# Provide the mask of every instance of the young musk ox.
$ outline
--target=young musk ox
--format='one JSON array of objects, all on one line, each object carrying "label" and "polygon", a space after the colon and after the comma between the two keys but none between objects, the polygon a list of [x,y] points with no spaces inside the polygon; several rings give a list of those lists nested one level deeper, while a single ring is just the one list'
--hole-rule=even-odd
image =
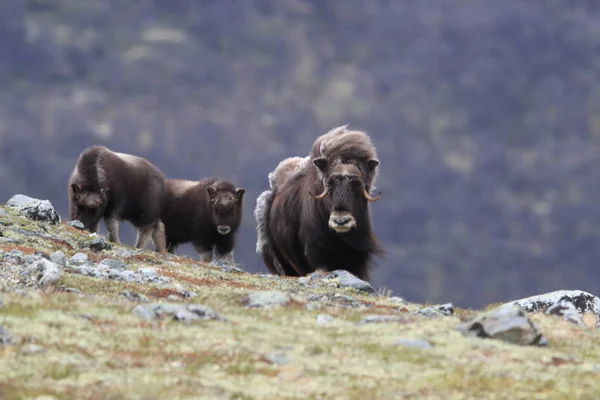
[{"label": "young musk ox", "polygon": [[152,240],[157,252],[166,252],[164,225],[159,221],[165,193],[165,180],[161,171],[144,158],[112,151],[105,146],[95,145],[84,150],[80,155],[68,181],[68,191],[70,214],[72,220],[80,220],[88,232],[97,232],[100,219],[103,219],[107,228],[109,241],[120,243],[119,232],[119,221],[126,220],[133,224],[137,231],[136,248],[144,248]]},{"label": "young musk ox", "polygon": [[257,225],[257,253],[261,254],[267,268],[273,273],[290,276],[302,276],[317,270],[345,269],[363,280],[370,281],[370,263],[373,256],[383,256],[384,252],[371,229],[369,203],[377,201],[381,196],[372,197],[369,193],[375,183],[379,164],[376,151],[366,133],[347,129],[346,125],[332,130],[316,139],[308,157],[294,157],[283,160],[269,176],[270,190],[265,191],[258,197],[254,215]]},{"label": "young musk ox", "polygon": [[216,259],[234,263],[233,251],[236,235],[242,219],[243,199],[246,189],[237,187],[230,181],[206,178],[199,181],[192,181],[177,179],[166,179],[166,199],[161,218],[165,226],[167,248],[169,252],[174,253],[177,245],[190,242],[198,253],[201,261],[210,262],[213,257],[213,247],[216,254]]}]

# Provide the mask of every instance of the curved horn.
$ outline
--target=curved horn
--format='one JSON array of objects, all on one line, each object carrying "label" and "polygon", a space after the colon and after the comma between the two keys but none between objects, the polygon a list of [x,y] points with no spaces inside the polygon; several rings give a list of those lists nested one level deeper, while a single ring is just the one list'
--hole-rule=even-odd
[{"label": "curved horn", "polygon": [[375,202],[379,200],[382,194],[381,191],[377,196],[373,197],[367,192],[366,188],[363,188],[363,195],[367,201],[368,200],[370,202]]},{"label": "curved horn", "polygon": [[326,197],[326,196],[328,193],[328,189],[326,186],[324,190],[321,194],[317,195],[314,195],[309,189],[308,193],[316,200],[321,200]]}]

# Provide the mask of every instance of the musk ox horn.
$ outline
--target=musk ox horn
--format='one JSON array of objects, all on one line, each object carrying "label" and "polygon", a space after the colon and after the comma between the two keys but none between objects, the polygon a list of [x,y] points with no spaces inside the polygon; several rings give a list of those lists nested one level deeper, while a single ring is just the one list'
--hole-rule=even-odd
[{"label": "musk ox horn", "polygon": [[308,193],[316,200],[320,200],[326,197],[328,193],[328,189],[326,186],[324,190],[321,194],[317,195],[314,195],[309,189]]},{"label": "musk ox horn", "polygon": [[373,197],[367,192],[366,188],[363,188],[363,195],[367,201],[368,200],[370,202],[375,202],[379,200],[382,194],[381,191],[377,196]]}]

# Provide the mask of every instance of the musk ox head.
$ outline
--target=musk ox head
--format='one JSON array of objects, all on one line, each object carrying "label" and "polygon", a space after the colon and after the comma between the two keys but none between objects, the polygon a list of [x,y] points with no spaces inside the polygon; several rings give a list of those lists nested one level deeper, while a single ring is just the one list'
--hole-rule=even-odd
[{"label": "musk ox head", "polygon": [[370,186],[368,178],[373,175],[380,162],[375,158],[370,158],[365,161],[336,159],[331,161],[324,157],[313,158],[313,163],[319,171],[323,182],[323,191],[319,194],[309,193],[314,200],[323,202],[329,212],[328,227],[338,233],[346,233],[357,227],[364,214],[368,209],[368,202],[374,202],[380,199],[381,193],[373,198],[369,193]]},{"label": "musk ox head", "polygon": [[237,230],[241,222],[242,215],[243,201],[244,194],[246,190],[242,188],[219,187],[214,185],[206,188],[210,211],[215,225],[219,234],[226,235]]},{"label": "musk ox head", "polygon": [[104,188],[101,188],[96,191],[92,190],[83,189],[81,185],[74,183],[70,185],[71,191],[71,220],[78,220],[83,223],[84,229],[92,233],[97,232],[99,221],[103,216],[108,200],[108,189]]}]

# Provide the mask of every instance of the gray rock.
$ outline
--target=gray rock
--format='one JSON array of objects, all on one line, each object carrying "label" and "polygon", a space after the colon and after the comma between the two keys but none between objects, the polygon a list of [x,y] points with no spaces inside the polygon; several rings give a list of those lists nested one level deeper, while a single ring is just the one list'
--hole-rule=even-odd
[{"label": "gray rock", "polygon": [[4,346],[8,346],[13,344],[13,338],[12,336],[4,327],[0,326],[0,347]]},{"label": "gray rock", "polygon": [[116,250],[114,254],[118,257],[121,258],[127,258],[132,257],[136,254],[135,253],[129,250],[125,249],[118,249],[120,250]]},{"label": "gray rock", "polygon": [[316,322],[318,326],[323,326],[328,324],[334,320],[335,318],[327,314],[320,314],[317,316],[317,320]]},{"label": "gray rock", "polygon": [[518,305],[503,305],[482,314],[469,321],[463,323],[458,326],[457,330],[465,336],[472,337],[498,339],[509,343],[521,345],[538,345],[542,346],[547,344],[547,340],[539,331],[537,327],[526,315],[526,311]]},{"label": "gray rock", "polygon": [[412,348],[426,349],[434,347],[428,341],[420,339],[414,339],[403,338],[396,340],[393,344],[398,346],[402,346]]},{"label": "gray rock", "polygon": [[8,215],[6,211],[4,209],[0,209],[0,217],[7,217]]},{"label": "gray rock", "polygon": [[71,265],[79,266],[89,262],[88,256],[86,254],[82,253],[77,253],[71,257],[68,262]]},{"label": "gray rock", "polygon": [[166,318],[171,318],[178,321],[183,321],[187,322],[195,320],[218,320],[225,321],[225,318],[210,308],[205,306],[194,304],[151,303],[153,304],[140,304],[133,309],[133,312],[141,318],[148,320],[156,320]]},{"label": "gray rock", "polygon": [[223,271],[226,272],[243,272],[243,270],[236,265],[226,261],[217,260],[212,262],[209,265],[217,266],[219,268]]},{"label": "gray rock", "polygon": [[56,264],[63,267],[67,265],[67,260],[65,254],[61,251],[55,251],[57,252],[53,252],[50,256],[50,260]]},{"label": "gray rock", "polygon": [[31,344],[26,344],[21,348],[20,352],[22,355],[26,355],[41,354],[46,352],[47,350],[43,347],[39,345],[30,343]]},{"label": "gray rock", "polygon": [[404,298],[397,296],[392,296],[394,297],[389,297],[388,300],[395,303],[402,304],[407,304],[407,303]]},{"label": "gray rock", "polygon": [[525,311],[530,312],[542,311],[556,304],[566,301],[571,302],[580,314],[587,313],[592,313],[597,316],[599,322],[596,328],[600,329],[600,298],[587,292],[580,290],[559,290],[553,292],[529,297],[514,301],[509,302],[506,304],[517,304],[522,307]]},{"label": "gray rock", "polygon": [[6,254],[5,254],[4,258],[8,259],[12,259],[18,262],[24,262],[24,257],[25,259],[24,253],[19,250],[11,250],[11,251]]},{"label": "gray rock", "polygon": [[61,286],[60,288],[59,286],[60,291],[64,292],[69,293],[83,294],[84,293],[80,290],[76,288],[73,288]]},{"label": "gray rock", "polygon": [[111,269],[114,270],[118,271],[122,271],[126,269],[126,264],[121,261],[105,258],[98,264],[106,266]]},{"label": "gray rock", "polygon": [[275,352],[273,353],[265,354],[264,359],[271,364],[284,365],[289,363],[289,358],[286,353],[279,352]]},{"label": "gray rock", "polygon": [[67,225],[80,230],[84,230],[85,228],[84,224],[81,221],[77,220],[67,221]]},{"label": "gray rock", "polygon": [[145,302],[149,301],[148,297],[142,294],[137,293],[129,290],[127,290],[120,292],[119,295],[124,297],[129,300],[135,302]]},{"label": "gray rock", "polygon": [[30,264],[39,260],[43,258],[38,254],[30,254],[25,256],[24,261],[25,264]]},{"label": "gray rock", "polygon": [[11,197],[6,204],[17,209],[21,215],[23,215],[31,219],[56,224],[60,222],[61,220],[60,216],[49,200],[42,200],[33,198],[25,195],[18,194]]},{"label": "gray rock", "polygon": [[582,316],[577,309],[574,304],[570,301],[562,300],[557,303],[551,306],[546,309],[545,313],[549,315],[556,315],[561,317],[565,320],[573,323],[581,327],[585,327],[586,326]]},{"label": "gray rock", "polygon": [[142,276],[147,278],[156,277],[158,276],[158,274],[155,269],[149,268],[139,268],[138,271],[138,273]]},{"label": "gray rock", "polygon": [[131,282],[136,281],[136,275],[133,271],[127,270],[120,272],[120,279],[118,280],[122,280],[127,282]]},{"label": "gray rock", "polygon": [[34,262],[29,265],[26,270],[27,274],[36,273],[37,285],[39,287],[45,287],[55,285],[60,281],[61,275],[61,271],[57,265],[51,261],[44,258],[42,258]]},{"label": "gray rock", "polygon": [[407,320],[406,316],[392,315],[369,315],[362,318],[358,323],[358,325],[361,325],[373,323],[398,322],[406,322]]},{"label": "gray rock", "polygon": [[353,288],[359,291],[371,294],[377,294],[376,290],[373,288],[371,284],[356,277],[356,276],[345,270],[336,270],[332,271],[323,278],[327,280],[332,279],[337,279],[340,285],[340,286]]},{"label": "gray rock", "polygon": [[86,246],[92,250],[97,252],[106,250],[110,250],[112,247],[112,245],[105,241],[105,239],[101,237],[98,237],[91,240],[91,241],[86,244]]},{"label": "gray rock", "polygon": [[278,291],[268,291],[264,292],[258,292],[249,294],[244,300],[244,305],[248,307],[253,307],[264,308],[284,306],[288,305],[291,301],[290,296],[282,292]]},{"label": "gray rock", "polygon": [[416,310],[416,314],[429,317],[450,316],[454,314],[454,308],[452,303],[445,303],[447,304],[438,305],[430,307],[423,308],[417,311]]}]

